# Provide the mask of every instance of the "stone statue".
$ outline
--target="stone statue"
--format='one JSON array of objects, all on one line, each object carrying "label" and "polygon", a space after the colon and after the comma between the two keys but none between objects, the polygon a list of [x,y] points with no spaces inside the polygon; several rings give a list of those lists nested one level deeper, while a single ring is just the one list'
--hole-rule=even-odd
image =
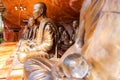
[{"label": "stone statue", "polygon": [[70,37],[68,33],[64,28],[65,27],[60,26],[59,29],[59,38],[58,45],[58,49],[63,50],[64,53],[72,44],[72,40],[71,42]]},{"label": "stone statue", "polygon": [[58,30],[59,34],[58,47],[58,53],[59,51],[58,56],[61,57],[67,49],[71,46],[73,42],[70,38],[70,36],[63,26],[61,24],[58,29],[60,30]]},{"label": "stone statue", "polygon": [[[34,40],[35,39],[38,27],[38,26],[35,25],[35,22],[33,18],[31,18],[33,17],[29,18],[28,23],[26,26],[28,27],[27,30],[27,33],[25,28],[25,30],[23,30],[24,35],[23,33],[23,39],[20,39],[18,43],[17,50],[17,52],[21,51],[24,52],[28,50],[29,47],[25,44],[29,44],[30,40]],[[25,40],[24,37],[24,36],[26,36]],[[28,30],[29,30],[29,31],[28,32]],[[24,48],[25,48],[25,49],[24,50]]]},{"label": "stone statue", "polygon": [[73,27],[72,39],[75,43],[76,36],[78,32],[78,30],[79,24],[77,20],[74,20],[73,23],[72,27],[73,25]]},{"label": "stone statue", "polygon": [[37,23],[41,24],[39,26],[38,32],[36,36],[35,42],[35,46],[33,47],[32,51],[44,51],[50,53],[55,53],[55,49],[56,45],[54,45],[58,42],[56,41],[57,39],[57,29],[53,21],[49,18],[47,18],[46,13],[46,9],[47,9],[45,4],[43,3],[37,3],[34,5],[33,16],[35,20],[36,18]]},{"label": "stone statue", "polygon": [[35,23],[39,24],[39,27],[37,31],[36,38],[33,40],[31,40],[27,43],[23,45],[28,47],[23,47],[22,52],[21,49],[19,53],[18,51],[18,57],[21,62],[22,62],[26,59],[32,57],[38,56],[47,57],[48,59],[48,54],[52,57],[56,52],[57,54],[57,46],[56,48],[57,44],[57,36],[58,38],[57,34],[58,35],[56,27],[53,21],[49,18],[47,18],[46,13],[46,9],[47,9],[45,4],[40,2],[39,2],[35,4],[33,8],[33,17],[37,22]]},{"label": "stone statue", "polygon": [[31,40],[36,38],[36,35],[38,30],[38,26],[36,25],[35,24],[35,20],[33,18],[29,18],[28,25],[30,29],[28,37],[28,39],[32,39]]},{"label": "stone statue", "polygon": [[28,39],[29,31],[29,27],[26,25],[25,24],[22,34],[22,38],[20,38],[24,40]]}]

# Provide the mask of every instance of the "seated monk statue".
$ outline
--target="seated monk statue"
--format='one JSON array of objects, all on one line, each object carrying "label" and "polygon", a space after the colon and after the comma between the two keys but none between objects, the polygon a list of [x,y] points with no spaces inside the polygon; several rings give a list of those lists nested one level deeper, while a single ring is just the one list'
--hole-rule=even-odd
[{"label": "seated monk statue", "polygon": [[58,47],[58,51],[59,49],[61,53],[59,54],[62,55],[72,44],[72,40],[70,40],[70,36],[63,26],[59,26],[59,28],[58,29],[60,30],[58,30],[59,34]]},{"label": "seated monk statue", "polygon": [[29,31],[29,27],[26,25],[25,25],[23,30],[21,39],[24,40],[28,39]]},{"label": "seated monk statue", "polygon": [[73,29],[72,35],[72,39],[75,43],[76,36],[78,32],[78,30],[79,24],[77,20],[74,20],[72,25]]},{"label": "seated monk statue", "polygon": [[35,20],[33,18],[29,18],[28,25],[30,29],[28,37],[28,39],[32,40],[36,38],[36,35],[38,31],[38,27],[39,26],[35,25]]},{"label": "seated monk statue", "polygon": [[[30,40],[32,40],[35,39],[36,36],[37,30],[38,29],[38,26],[35,25],[35,22],[34,19],[32,17],[31,18],[29,18],[29,20],[28,19],[27,30],[25,28],[23,31],[24,34],[23,34],[23,39],[20,39],[18,43],[17,51],[21,50],[21,51],[26,51],[26,50],[23,50],[23,47],[26,47],[26,49],[27,49],[28,46],[25,45],[25,44],[28,44],[30,42]],[[28,30],[30,30],[28,31]],[[26,32],[27,31],[27,32]]]},{"label": "seated monk statue", "polygon": [[[23,45],[22,44],[22,49],[17,52],[18,56],[18,59],[22,62],[28,58],[31,57],[38,56],[47,57],[47,58],[51,56],[53,56],[53,53],[54,55],[57,49],[57,36],[58,38],[57,34],[57,30],[55,25],[53,21],[49,18],[47,18],[46,13],[46,9],[47,11],[46,5],[43,3],[39,2],[35,4],[33,8],[33,17],[37,22],[35,23],[39,24],[39,28],[38,28],[36,36],[34,40],[30,40],[30,41]],[[24,47],[25,46],[27,47]]]}]

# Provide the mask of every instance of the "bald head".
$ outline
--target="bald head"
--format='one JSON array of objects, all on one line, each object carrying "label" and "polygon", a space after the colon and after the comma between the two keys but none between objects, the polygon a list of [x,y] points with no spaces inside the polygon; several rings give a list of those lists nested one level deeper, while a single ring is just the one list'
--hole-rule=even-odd
[{"label": "bald head", "polygon": [[34,5],[34,9],[39,9],[43,8],[45,11],[47,9],[45,3],[41,2],[36,3]]},{"label": "bald head", "polygon": [[76,20],[74,20],[73,23],[73,28],[75,29],[79,26],[79,22]]},{"label": "bald head", "polygon": [[34,10],[33,11],[33,15],[34,19],[38,18],[39,16],[46,15],[46,8],[47,10],[45,3],[41,2],[37,2],[39,3],[35,3],[33,8]]}]

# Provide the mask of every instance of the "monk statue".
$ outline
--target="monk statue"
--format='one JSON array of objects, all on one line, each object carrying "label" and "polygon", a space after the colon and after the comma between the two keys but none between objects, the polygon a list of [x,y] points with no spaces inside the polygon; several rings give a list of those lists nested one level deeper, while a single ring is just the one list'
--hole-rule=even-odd
[{"label": "monk statue", "polygon": [[72,25],[73,29],[72,35],[72,39],[75,43],[76,36],[78,32],[78,30],[79,24],[77,20],[74,20]]},{"label": "monk statue", "polygon": [[32,18],[29,18],[28,25],[30,29],[28,37],[28,39],[31,39],[32,40],[36,38],[36,35],[38,31],[38,27],[39,26],[35,25],[35,21],[34,18],[30,17]]},{"label": "monk statue", "polygon": [[[34,23],[38,23],[35,25],[39,25],[39,28],[38,28],[36,36],[34,40],[31,40],[22,46],[22,50],[19,50],[18,55],[18,59],[22,62],[26,59],[30,57],[38,56],[43,57],[47,57],[47,58],[51,56],[51,57],[56,53],[57,49],[57,38],[58,36],[57,29],[53,21],[49,18],[47,18],[46,13],[46,11],[47,9],[45,4],[41,2],[39,2],[35,4],[33,8],[33,18],[34,18],[36,22]],[[25,46],[27,47],[24,47]]]},{"label": "monk statue", "polygon": [[[23,31],[24,35],[23,33],[23,38],[19,40],[17,48],[18,53],[20,51],[27,51],[22,49],[24,49],[24,46],[26,50],[28,47],[28,46],[24,44],[27,44],[31,41],[29,40],[34,40],[35,39],[38,27],[38,26],[35,25],[35,20],[31,17],[30,19],[29,17],[28,24],[25,26],[29,28],[27,28],[27,33],[25,28]],[[29,30],[29,31],[28,32],[28,30]],[[25,36],[26,36],[26,37],[25,38]]]},{"label": "monk statue", "polygon": [[23,30],[21,39],[24,40],[28,39],[29,31],[29,27],[26,25],[25,25]]},{"label": "monk statue", "polygon": [[58,32],[59,30],[59,35],[58,46],[58,50],[60,50],[61,54],[62,55],[72,44],[73,43],[71,39],[70,40],[70,36],[63,26],[59,26],[58,30],[59,28]]}]

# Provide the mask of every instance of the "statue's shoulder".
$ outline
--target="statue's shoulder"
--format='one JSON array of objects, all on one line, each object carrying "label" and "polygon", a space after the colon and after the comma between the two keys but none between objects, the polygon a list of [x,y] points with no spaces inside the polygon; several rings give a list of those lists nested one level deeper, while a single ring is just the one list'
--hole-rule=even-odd
[{"label": "statue's shoulder", "polygon": [[53,23],[53,20],[49,18],[45,18],[41,20],[41,23]]},{"label": "statue's shoulder", "polygon": [[43,26],[47,24],[54,24],[53,20],[49,18],[45,18],[41,20],[40,25]]}]

